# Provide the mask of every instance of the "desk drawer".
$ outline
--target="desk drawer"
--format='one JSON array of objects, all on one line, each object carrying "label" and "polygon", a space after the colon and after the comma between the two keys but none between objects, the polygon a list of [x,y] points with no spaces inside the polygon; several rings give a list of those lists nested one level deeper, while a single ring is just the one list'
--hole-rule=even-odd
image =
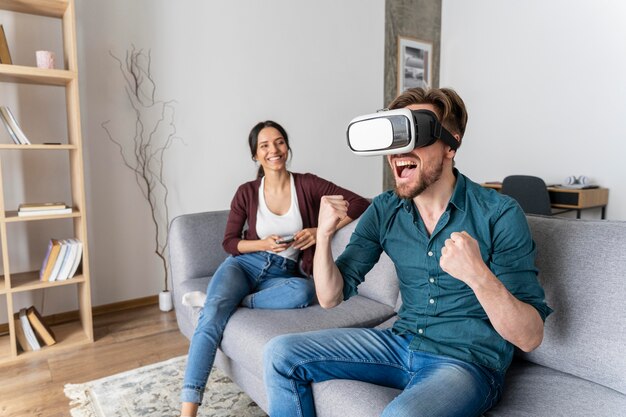
[{"label": "desk drawer", "polygon": [[586,208],[606,206],[608,202],[608,188],[584,189],[577,190],[575,189],[561,189],[550,187],[549,192],[552,207],[581,209]]},{"label": "desk drawer", "polygon": [[549,191],[551,204],[556,205],[578,206],[579,202],[579,193],[575,193],[556,191]]}]

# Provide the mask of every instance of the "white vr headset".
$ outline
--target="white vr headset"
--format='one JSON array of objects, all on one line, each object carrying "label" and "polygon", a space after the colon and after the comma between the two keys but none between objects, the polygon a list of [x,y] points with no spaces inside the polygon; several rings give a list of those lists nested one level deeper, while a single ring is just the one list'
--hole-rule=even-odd
[{"label": "white vr headset", "polygon": [[412,110],[404,108],[395,110],[385,110],[372,114],[356,117],[348,124],[347,135],[348,145],[354,154],[361,155],[379,155],[409,153],[414,149],[431,145],[440,139],[454,150],[458,149],[459,143],[450,132],[443,127],[433,112],[428,110]]}]

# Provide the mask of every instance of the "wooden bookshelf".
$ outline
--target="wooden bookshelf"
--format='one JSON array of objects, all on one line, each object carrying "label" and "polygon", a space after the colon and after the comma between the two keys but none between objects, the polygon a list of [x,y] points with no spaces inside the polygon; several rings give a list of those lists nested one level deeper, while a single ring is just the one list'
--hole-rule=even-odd
[{"label": "wooden bookshelf", "polygon": [[54,86],[65,86],[77,79],[77,73],[72,71],[53,69],[42,69],[33,67],[14,65],[0,64],[0,82],[5,82]]},{"label": "wooden bookshelf", "polygon": [[[59,144],[34,143],[30,145],[0,144],[0,244],[1,252],[0,262],[4,275],[0,275],[0,299],[7,305],[8,333],[0,334],[0,363],[21,359],[35,358],[46,353],[75,348],[80,345],[93,342],[93,330],[88,253],[87,224],[85,208],[84,178],[78,85],[74,0],[0,0],[0,10],[57,18],[62,21],[63,55],[64,69],[42,69],[28,66],[0,64],[0,82],[24,84],[39,86],[57,86],[65,89],[68,139],[67,143]],[[19,217],[13,207],[5,207],[4,185],[21,173],[13,172],[3,178],[2,169],[2,158],[8,152],[68,152],[69,160],[72,213],[67,214],[25,217]],[[74,277],[60,281],[44,282],[39,280],[39,271],[13,271],[10,264],[9,249],[14,244],[15,236],[7,236],[7,226],[13,223],[30,222],[68,222],[72,222],[74,237],[82,241],[82,266]],[[18,305],[16,297],[20,294],[62,286],[75,287],[80,320],[52,327],[57,340],[55,345],[44,347],[38,351],[23,352],[19,350],[14,327],[21,324],[14,319],[14,313],[28,305]]]},{"label": "wooden bookshelf", "polygon": [[6,336],[0,336],[0,363],[5,362],[7,362],[14,358],[12,356],[10,353],[11,351],[10,341],[8,337]]},{"label": "wooden bookshelf", "polygon": [[21,222],[28,221],[47,220],[69,218],[78,218],[82,215],[74,208],[72,213],[52,215],[38,216],[32,216],[22,217],[18,216],[17,211],[9,211],[5,213],[5,222],[8,223]]},{"label": "wooden bookshelf", "polygon": [[75,145],[62,144],[58,145],[34,144],[31,145],[5,144],[0,144],[0,150],[17,150],[22,151],[45,150],[76,150],[79,148]]},{"label": "wooden bookshelf", "polygon": [[39,278],[39,271],[32,271],[11,275],[11,287],[12,293],[22,292],[67,285],[74,285],[85,282],[85,277],[80,274],[76,274],[73,278],[65,280],[48,282],[40,281]]},{"label": "wooden bookshelf", "polygon": [[64,18],[67,11],[70,6],[73,7],[70,0],[0,0],[0,10],[4,10],[43,16],[60,18]]}]

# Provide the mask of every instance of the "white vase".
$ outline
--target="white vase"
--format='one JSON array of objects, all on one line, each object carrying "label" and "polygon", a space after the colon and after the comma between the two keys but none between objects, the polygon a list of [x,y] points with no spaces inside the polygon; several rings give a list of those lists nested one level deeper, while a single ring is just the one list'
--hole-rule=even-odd
[{"label": "white vase", "polygon": [[161,311],[166,312],[171,311],[173,308],[171,292],[169,291],[163,291],[159,293],[159,307]]}]

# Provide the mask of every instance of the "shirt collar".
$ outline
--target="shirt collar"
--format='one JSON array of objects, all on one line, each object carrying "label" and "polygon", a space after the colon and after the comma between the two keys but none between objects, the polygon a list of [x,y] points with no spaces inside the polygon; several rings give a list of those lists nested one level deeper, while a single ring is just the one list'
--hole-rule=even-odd
[{"label": "shirt collar", "polygon": [[456,182],[451,199],[450,200],[450,204],[454,205],[458,210],[465,211],[466,203],[466,177],[462,174],[455,168],[453,168],[453,173],[456,178]]},{"label": "shirt collar", "polygon": [[[456,178],[456,182],[454,190],[451,198],[449,204],[454,205],[458,209],[465,212],[466,194],[466,177],[462,174],[455,168],[453,168],[453,173]],[[413,199],[402,199],[394,194],[398,201],[395,207],[398,208],[401,206],[409,213],[414,209]]]}]

